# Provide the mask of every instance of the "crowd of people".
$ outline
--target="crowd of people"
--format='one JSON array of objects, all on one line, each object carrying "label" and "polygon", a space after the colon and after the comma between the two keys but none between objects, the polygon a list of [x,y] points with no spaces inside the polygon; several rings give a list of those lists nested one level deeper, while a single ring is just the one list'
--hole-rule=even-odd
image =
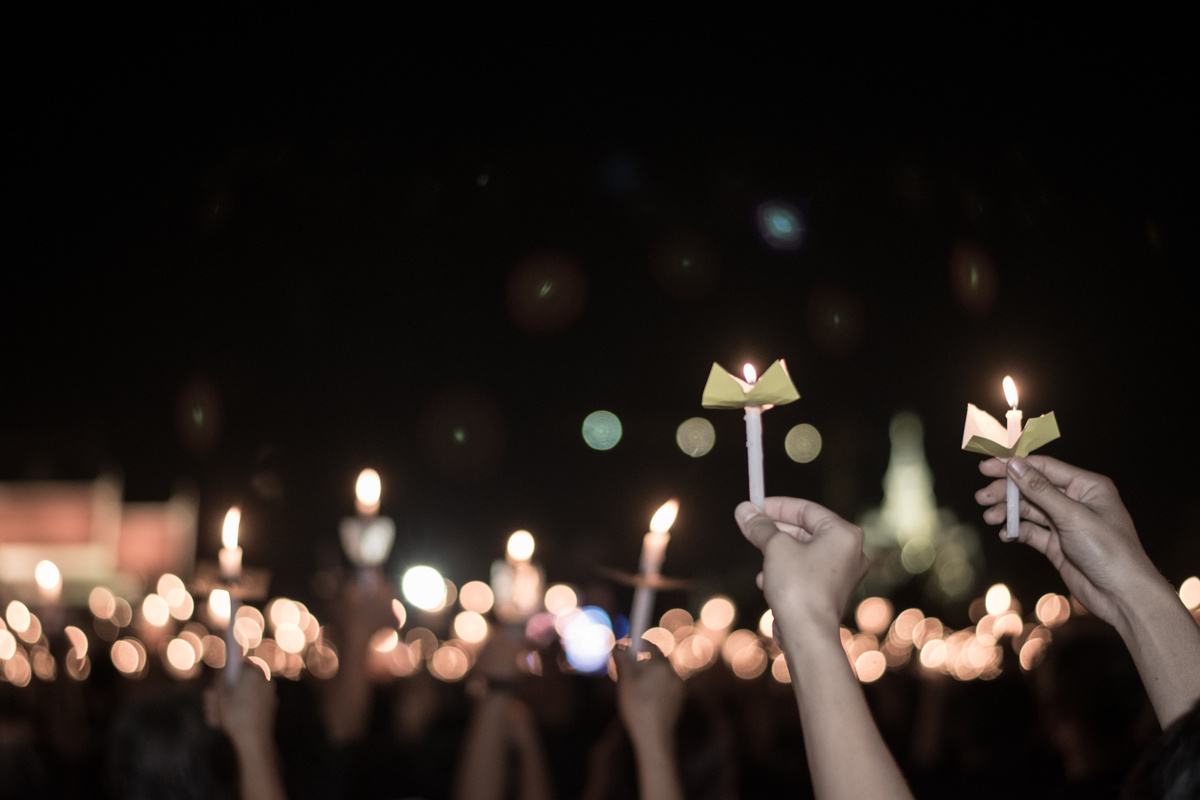
[{"label": "crowd of people", "polygon": [[462,800],[638,797],[657,800],[814,796],[818,798],[1002,797],[1195,798],[1200,790],[1200,626],[1147,557],[1112,481],[1051,458],[1034,456],[980,464],[989,483],[975,495],[989,524],[1004,524],[1006,480],[1020,487],[1020,525],[1015,539],[1049,558],[1071,594],[1091,612],[1060,630],[1044,665],[1031,675],[1012,668],[993,681],[964,684],[914,665],[866,688],[855,678],[838,633],[852,593],[867,569],[861,530],[813,501],[786,497],[767,497],[764,509],[745,502],[735,509],[736,525],[764,557],[758,582],[774,615],[774,640],[787,657],[791,684],[747,684],[718,667],[683,681],[661,655],[614,650],[616,681],[572,675],[549,650],[533,673],[517,664],[528,647],[520,631],[496,626],[467,681],[448,685],[420,672],[388,684],[373,682],[367,658],[368,638],[390,612],[387,588],[347,584],[334,619],[341,659],[336,677],[321,681],[269,681],[258,668],[243,668],[236,682],[127,681],[97,665],[88,682],[57,681],[23,689],[0,684],[0,797],[223,798],[454,798]]}]

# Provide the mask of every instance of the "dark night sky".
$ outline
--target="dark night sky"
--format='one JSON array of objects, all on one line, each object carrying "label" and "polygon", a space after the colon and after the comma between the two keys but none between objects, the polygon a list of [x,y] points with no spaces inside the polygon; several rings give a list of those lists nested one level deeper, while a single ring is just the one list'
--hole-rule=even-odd
[{"label": "dark night sky", "polygon": [[[958,450],[966,402],[1001,413],[1000,377],[1016,376],[1027,415],[1056,411],[1064,436],[1043,451],[1114,476],[1152,553],[1174,581],[1200,570],[1200,518],[1191,504],[1191,435],[1158,435],[1153,426],[1190,412],[1195,360],[1196,70],[1167,39],[1034,36],[929,46],[917,41],[806,50],[768,34],[622,42],[566,37],[539,47],[494,33],[486,42],[408,26],[369,42],[338,35],[165,35],[148,44],[130,34],[48,45],[9,94],[9,221],[0,309],[0,480],[93,477],[104,464],[121,467],[129,500],[162,500],[180,478],[201,490],[201,554],[216,550],[220,515],[233,501],[246,504],[246,562],[275,565],[278,591],[304,595],[304,576],[331,556],[358,469],[374,465],[385,478],[384,508],[400,529],[393,565],[430,561],[459,581],[479,577],[515,527],[532,529],[552,580],[586,580],[595,564],[632,569],[648,516],[669,495],[683,502],[667,570],[750,599],[756,560],[729,518],[746,485],[740,414],[709,412],[719,439],[708,457],[692,461],[674,447],[675,426],[696,414],[709,364],[787,358],[803,399],[766,415],[768,491],[808,495],[852,517],[880,501],[890,416],[906,408],[922,415],[939,503],[975,520],[976,458]],[[557,331],[535,334],[516,325],[504,298],[516,265],[540,252],[572,260],[587,287],[581,312]],[[1002,547],[985,533],[988,576],[1039,593],[1060,586],[1030,550]],[[806,233],[799,250],[775,251],[757,231],[754,211],[761,202],[787,202],[803,211]],[[995,301],[971,304],[954,292],[951,263],[967,247],[994,264]],[[589,451],[578,434],[583,416],[602,407],[622,418],[625,438],[610,452]],[[808,466],[787,461],[777,442],[797,422],[813,422],[826,437],[823,456]],[[664,281],[653,265],[682,255],[711,270],[712,284]],[[205,447],[184,432],[196,401],[220,427]],[[849,320],[850,334],[821,333],[833,311]],[[480,434],[449,444],[454,426]]]}]

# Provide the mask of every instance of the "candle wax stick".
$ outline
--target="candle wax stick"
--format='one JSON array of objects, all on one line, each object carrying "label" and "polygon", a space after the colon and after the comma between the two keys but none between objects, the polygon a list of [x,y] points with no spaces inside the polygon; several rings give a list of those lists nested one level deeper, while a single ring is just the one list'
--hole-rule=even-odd
[{"label": "candle wax stick", "polygon": [[648,628],[655,597],[655,590],[649,581],[659,576],[670,536],[666,531],[650,531],[645,536],[641,555],[640,574],[642,581],[635,590],[630,616],[630,649],[635,655],[643,649],[643,635]]},{"label": "candle wax stick", "polygon": [[765,510],[765,484],[763,462],[762,431],[762,408],[758,406],[746,406],[745,411],[746,434],[750,495],[750,501],[761,510]]},{"label": "candle wax stick", "polygon": [[[1005,539],[1012,540],[1018,538],[1020,516],[1019,511],[1020,493],[1018,488],[1011,477],[1007,477],[1006,482],[1007,521]],[[1022,412],[1014,408],[1006,413],[1007,430],[1010,448],[1015,445],[1021,434]]]},{"label": "candle wax stick", "polygon": [[240,605],[240,600],[236,599],[231,591],[230,604],[230,615],[225,632],[226,660],[224,669],[226,684],[231,687],[235,686],[239,679],[242,662],[241,647],[236,641],[234,630],[237,611]]}]

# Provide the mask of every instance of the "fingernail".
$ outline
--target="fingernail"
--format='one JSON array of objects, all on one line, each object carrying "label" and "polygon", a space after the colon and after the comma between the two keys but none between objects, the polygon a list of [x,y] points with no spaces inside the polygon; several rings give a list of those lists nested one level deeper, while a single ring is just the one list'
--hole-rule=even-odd
[{"label": "fingernail", "polygon": [[1024,458],[1018,457],[1012,457],[1008,463],[1008,470],[1012,472],[1018,478],[1022,477],[1026,472],[1028,468],[1028,465]]},{"label": "fingernail", "polygon": [[738,522],[743,523],[747,522],[760,512],[758,508],[752,503],[748,501],[744,501],[735,508],[735,518]]}]

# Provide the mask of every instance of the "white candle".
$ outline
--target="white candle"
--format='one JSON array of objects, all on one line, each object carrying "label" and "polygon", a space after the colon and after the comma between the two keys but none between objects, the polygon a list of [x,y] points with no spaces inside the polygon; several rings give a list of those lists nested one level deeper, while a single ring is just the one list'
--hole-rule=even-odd
[{"label": "white candle", "polygon": [[359,585],[369,594],[375,590],[380,572],[379,568],[386,560],[392,548],[395,537],[395,524],[389,517],[379,515],[382,485],[378,473],[372,469],[364,469],[357,478],[355,491],[358,516],[343,519],[340,525],[339,534],[345,555],[356,567]]},{"label": "white candle", "polygon": [[639,568],[640,581],[635,591],[630,617],[630,649],[635,654],[641,651],[643,641],[642,637],[649,625],[655,593],[652,581],[660,575],[666,548],[670,538],[669,530],[675,519],[678,509],[678,501],[670,500],[656,512],[650,524],[650,530],[644,537]]},{"label": "white candle", "polygon": [[[750,501],[761,510],[765,510],[765,483],[763,461],[761,406],[745,406],[746,439],[750,494]],[[748,363],[744,365],[745,380],[752,385],[757,382],[757,374],[754,366]]]},{"label": "white candle", "polygon": [[[242,551],[238,544],[238,531],[240,523],[240,508],[232,507],[227,513],[223,524],[222,537],[223,548],[218,552],[221,579],[231,585],[239,582],[242,574]],[[225,632],[226,654],[225,676],[228,685],[232,686],[237,683],[241,665],[241,647],[236,643],[235,628],[237,610],[240,603],[235,593],[230,590],[229,617]]]},{"label": "white candle", "polygon": [[[1003,383],[1004,391],[1008,402],[1011,408],[1006,414],[1007,430],[1010,447],[1015,446],[1022,432],[1022,412],[1017,408],[1018,402],[1017,390],[1014,382],[1011,377],[1005,376]],[[1019,522],[1020,518],[1019,510],[1020,494],[1018,488],[1010,476],[1006,483],[1007,523],[1005,537],[1010,540],[1018,537]]]},{"label": "white candle", "polygon": [[238,530],[240,523],[240,511],[239,507],[233,507],[227,513],[224,521],[222,535],[222,547],[219,552],[218,556],[221,578],[226,581],[235,582],[240,580],[242,571],[242,551],[238,544]]}]

